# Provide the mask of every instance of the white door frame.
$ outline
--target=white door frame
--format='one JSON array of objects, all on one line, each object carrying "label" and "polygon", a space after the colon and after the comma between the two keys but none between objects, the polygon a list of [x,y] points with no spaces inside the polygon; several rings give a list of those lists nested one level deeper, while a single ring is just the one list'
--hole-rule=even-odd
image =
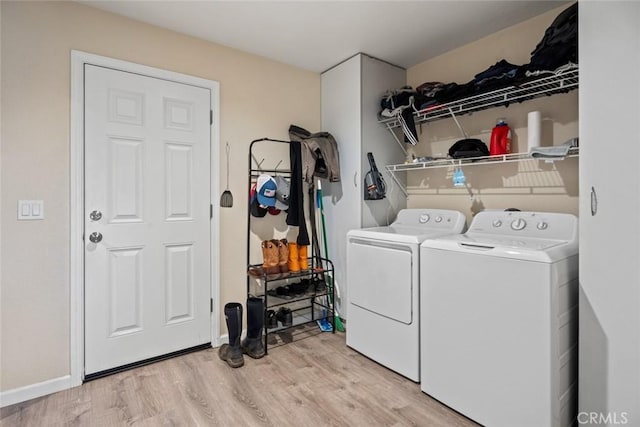
[{"label": "white door frame", "polygon": [[210,134],[211,154],[211,202],[215,207],[211,224],[211,297],[213,301],[213,311],[211,315],[211,342],[214,347],[220,345],[219,304],[220,286],[219,263],[220,247],[219,242],[220,238],[218,206],[217,201],[220,197],[219,168],[219,86],[218,82],[124,61],[96,55],[72,49],[71,56],[70,176],[70,365],[71,387],[80,385],[84,378],[84,243],[83,239],[84,223],[84,64],[90,64],[191,85],[205,88],[211,90],[211,101],[212,121]]}]

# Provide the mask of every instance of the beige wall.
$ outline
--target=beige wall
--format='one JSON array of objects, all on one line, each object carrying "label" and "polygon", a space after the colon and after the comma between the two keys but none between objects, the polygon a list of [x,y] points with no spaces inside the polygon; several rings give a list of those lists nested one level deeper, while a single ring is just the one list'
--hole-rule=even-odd
[{"label": "beige wall", "polygon": [[[1,193],[2,197],[1,250],[1,361],[0,390],[4,391],[66,375],[70,373],[69,336],[69,263],[70,73],[70,51],[74,49],[192,75],[220,82],[221,156],[227,140],[231,146],[231,187],[234,197],[234,208],[221,210],[221,306],[228,301],[245,301],[245,267],[247,158],[249,141],[265,136],[286,139],[289,124],[296,123],[312,131],[320,130],[320,75],[134,21],[72,2],[15,2],[1,1],[1,55],[2,126]],[[16,221],[17,199],[44,199],[46,218],[42,221]],[[224,165],[219,174],[223,190],[225,177]]]},{"label": "beige wall", "polygon": [[[481,209],[502,209],[512,207],[529,210],[578,213],[578,164],[577,157],[553,164],[531,161],[493,165],[475,165],[462,168],[475,196],[472,200],[467,191],[452,186],[452,170],[448,168],[409,172],[409,207],[424,207],[457,209],[465,213],[469,219]],[[564,6],[409,68],[407,74],[408,84],[415,87],[426,81],[435,81],[465,83],[473,79],[474,75],[503,59],[517,65],[528,63],[531,52],[542,38],[546,29],[557,15],[568,6]],[[543,145],[558,145],[578,135],[578,90],[568,93],[479,112],[458,118],[468,135],[489,142],[491,130],[497,118],[505,117],[513,130],[512,152],[527,152],[527,113],[538,109],[543,115]],[[419,126],[420,142],[414,149],[418,155],[445,155],[452,144],[462,137],[453,120],[447,119]]]}]

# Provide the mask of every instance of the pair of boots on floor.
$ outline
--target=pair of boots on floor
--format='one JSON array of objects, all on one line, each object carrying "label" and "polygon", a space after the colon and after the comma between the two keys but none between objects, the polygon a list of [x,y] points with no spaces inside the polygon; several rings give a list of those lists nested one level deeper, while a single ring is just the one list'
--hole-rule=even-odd
[{"label": "pair of boots on floor", "polygon": [[243,314],[243,308],[240,303],[232,302],[225,305],[224,310],[228,332],[229,344],[223,344],[219,349],[218,356],[225,361],[233,368],[237,368],[244,365],[243,353],[255,359],[262,358],[266,353],[263,343],[264,311],[264,304],[262,298],[250,297],[247,300],[247,333],[245,339],[241,341]]},{"label": "pair of boots on floor", "polygon": [[263,270],[268,274],[274,274],[291,272],[295,272],[308,269],[308,246],[304,245],[299,245],[294,242],[288,242],[287,239],[273,240],[266,240],[262,242],[263,264]]}]

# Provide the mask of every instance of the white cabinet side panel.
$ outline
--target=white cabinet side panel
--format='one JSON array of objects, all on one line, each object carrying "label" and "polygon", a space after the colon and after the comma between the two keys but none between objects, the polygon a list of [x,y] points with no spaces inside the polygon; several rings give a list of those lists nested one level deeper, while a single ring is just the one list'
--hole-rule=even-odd
[{"label": "white cabinet side panel", "polygon": [[[580,330],[579,411],[601,414],[629,425],[640,425],[640,256],[640,221],[636,218],[640,207],[640,169],[636,166],[640,153],[640,81],[637,76],[640,65],[640,2],[612,2],[580,1],[579,6],[579,29],[580,97],[579,102],[580,152]],[[597,212],[592,216],[592,187],[597,203]],[[615,108],[610,104],[615,98]]]},{"label": "white cabinet side panel", "polygon": [[336,306],[341,316],[346,317],[346,234],[349,230],[359,228],[361,223],[362,178],[360,168],[361,137],[360,122],[360,79],[361,65],[360,56],[356,56],[322,74],[321,79],[321,114],[322,130],[332,133],[339,147],[341,182],[333,183],[323,182],[323,201],[326,223],[329,258],[334,262],[336,284],[339,295]]}]

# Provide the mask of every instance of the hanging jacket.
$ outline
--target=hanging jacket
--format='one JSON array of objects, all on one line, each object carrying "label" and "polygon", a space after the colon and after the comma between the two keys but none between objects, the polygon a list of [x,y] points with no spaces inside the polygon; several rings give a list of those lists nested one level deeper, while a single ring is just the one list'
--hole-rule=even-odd
[{"label": "hanging jacket", "polygon": [[296,243],[305,246],[310,244],[309,237],[304,214],[304,199],[303,192],[301,143],[297,141],[292,141],[289,145],[290,154],[291,174],[289,201],[289,208],[287,212],[286,224],[299,227],[299,231]]},{"label": "hanging jacket", "polygon": [[290,140],[302,143],[302,177],[305,182],[312,183],[314,176],[327,179],[331,182],[340,182],[339,156],[337,144],[331,133],[325,132],[320,132],[312,134],[305,129],[291,124],[289,130]]}]

